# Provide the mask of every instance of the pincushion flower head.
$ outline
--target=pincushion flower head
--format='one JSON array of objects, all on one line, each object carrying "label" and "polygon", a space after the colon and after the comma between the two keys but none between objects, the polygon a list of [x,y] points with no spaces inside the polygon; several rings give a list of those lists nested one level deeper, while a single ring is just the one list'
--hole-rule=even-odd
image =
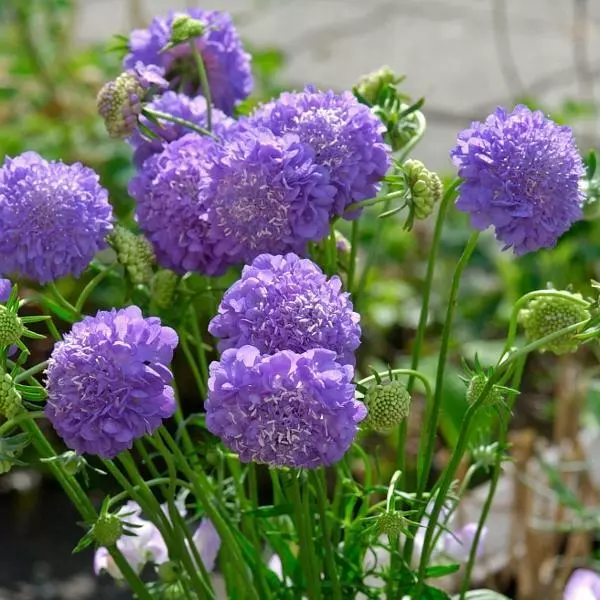
[{"label": "pincushion flower head", "polygon": [[58,161],[47,161],[34,152],[27,152],[15,158],[6,158],[0,170],[0,272],[27,277],[43,284],[67,275],[78,276],[86,268],[97,252],[107,246],[105,238],[112,229],[112,210],[108,200],[108,193],[99,183],[99,177],[93,170],[78,163],[68,165]]},{"label": "pincushion flower head", "polygon": [[144,318],[139,307],[131,306],[120,310],[102,311],[75,324],[53,350],[46,373],[48,398],[45,414],[69,448],[81,453],[88,453],[110,458],[132,446],[134,440],[152,432],[176,410],[173,390],[169,384],[173,376],[168,367],[178,341],[177,334],[170,328],[162,326],[157,317]]},{"label": "pincushion flower head", "polygon": [[244,99],[250,94],[253,84],[249,54],[244,51],[242,44],[229,14],[217,11],[207,11],[199,9],[189,9],[184,13],[171,12],[166,18],[155,18],[147,29],[140,29],[132,31],[129,41],[129,52],[124,60],[124,67],[132,67],[139,61],[146,65],[156,65],[163,68],[172,89],[181,91],[192,97],[203,93],[196,64],[189,44],[183,43],[161,52],[171,39],[172,25],[176,18],[185,15],[202,22],[205,26],[205,32],[194,40],[201,55],[206,68],[213,104],[228,115],[232,114],[236,104]]},{"label": "pincushion flower head", "polygon": [[349,294],[343,293],[340,279],[336,276],[328,279],[317,265],[311,261],[290,253],[284,256],[260,255],[248,266],[244,267],[241,278],[224,295],[217,314],[209,324],[209,333],[220,339],[219,350],[246,345],[255,346],[261,353],[272,354],[281,350],[290,350],[297,353],[319,347],[334,351],[339,362],[354,365],[354,352],[360,344],[359,316],[353,309]]},{"label": "pincushion flower head", "polygon": [[583,163],[574,141],[571,128],[557,125],[539,111],[533,112],[520,104],[511,113],[500,107],[482,123],[476,122],[459,134],[457,146],[450,152],[459,174],[463,181],[459,188],[459,197],[456,204],[459,209],[470,214],[472,225],[481,230],[494,226],[497,239],[520,255],[543,248],[553,247],[560,236],[582,217],[583,194],[578,185],[584,172]]},{"label": "pincushion flower head", "polygon": [[167,144],[163,152],[150,157],[129,184],[129,193],[137,202],[137,217],[140,227],[153,246],[158,263],[163,267],[184,274],[189,271],[196,271],[208,275],[220,275],[227,269],[227,261],[217,256],[214,251],[216,243],[208,239],[208,190],[207,157],[218,150],[216,143],[212,138],[195,134],[188,134],[178,140]]},{"label": "pincushion flower head", "polygon": [[321,240],[328,234],[330,209],[334,200],[335,188],[330,185],[327,172],[315,162],[314,152],[294,134],[278,136],[266,129],[257,128],[246,130],[241,127],[229,136],[221,151],[210,155],[209,164],[211,185],[208,194],[210,198],[210,236],[216,247],[217,254],[226,257],[231,264],[252,260],[261,253],[279,254],[292,251],[302,255],[306,250],[307,242]]},{"label": "pincushion flower head", "polygon": [[[305,91],[298,93],[284,93],[278,98],[258,108],[252,117],[252,121],[271,130],[276,134],[293,133],[299,136],[301,141],[310,145],[315,152],[316,162],[327,170],[336,189],[335,201],[331,208],[330,216],[341,215],[353,203],[376,196],[381,181],[390,166],[390,149],[383,139],[385,127],[366,105],[360,104],[349,91],[339,95],[331,91],[320,92],[309,86]],[[359,212],[351,210],[345,216],[350,219],[358,216]]]},{"label": "pincushion flower head", "polygon": [[321,465],[328,465],[340,460],[354,440],[359,423],[367,414],[363,404],[355,400],[355,389],[352,383],[353,367],[337,363],[335,352],[323,349],[314,349],[300,354],[287,350],[270,355],[263,354],[253,346],[225,350],[219,362],[213,362],[210,367],[209,392],[205,405],[207,428],[216,435],[245,462],[254,461],[280,467],[298,467],[315,468]]},{"label": "pincushion flower head", "polygon": [[[147,158],[164,150],[166,144],[182,137],[191,132],[188,128],[178,124],[159,119],[160,127],[143,116],[139,119],[142,124],[158,135],[158,138],[150,139],[143,137],[136,128],[128,141],[134,148],[133,162],[139,170]],[[181,118],[203,128],[207,128],[206,107],[206,100],[201,96],[191,98],[183,94],[172,91],[168,91],[156,97],[148,104],[148,108]],[[218,109],[212,109],[212,133],[218,137],[222,137],[229,127],[236,122]]]}]

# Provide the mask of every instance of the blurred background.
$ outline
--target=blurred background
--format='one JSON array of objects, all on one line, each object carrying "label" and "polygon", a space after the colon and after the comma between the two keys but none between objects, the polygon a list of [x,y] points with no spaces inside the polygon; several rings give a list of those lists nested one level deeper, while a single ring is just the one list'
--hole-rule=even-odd
[{"label": "blurred background", "polygon": [[[415,100],[424,97],[428,131],[412,155],[447,178],[453,175],[448,155],[458,131],[500,106],[524,102],[575,128],[582,153],[598,145],[600,126],[597,95],[600,72],[600,0],[213,0],[0,0],[0,158],[33,149],[50,158],[84,162],[97,169],[120,215],[130,214],[131,204],[125,189],[132,172],[128,145],[109,139],[95,111],[95,97],[102,84],[120,73],[120,56],[109,50],[111,36],[145,26],[153,16],[192,6],[231,12],[253,58],[257,87],[252,102],[265,100],[285,89],[301,89],[306,83],[337,90],[350,89],[359,77],[386,64],[407,77],[401,88]],[[512,422],[513,464],[508,465],[491,516],[489,543],[477,577],[518,600],[560,597],[558,590],[573,566],[596,565],[600,469],[598,433],[600,418],[599,352],[586,347],[573,356],[558,358],[539,354],[527,362],[523,390]],[[463,283],[451,366],[447,373],[438,465],[442,465],[455,439],[465,408],[460,357],[472,360],[476,351],[484,366],[494,361],[501,346],[511,305],[523,293],[552,284],[591,294],[590,278],[600,279],[600,228],[593,200],[584,219],[565,235],[556,249],[518,259],[500,252],[490,233],[484,235]],[[77,527],[77,516],[39,465],[0,476],[0,600],[88,600],[129,597],[106,578],[93,577],[91,551],[70,555],[83,530]],[[367,213],[361,241],[364,252],[377,234],[383,242],[359,307],[365,330],[360,366],[405,366],[417,320],[431,224],[421,224],[411,233],[402,232],[402,218],[389,219],[383,232],[373,213]],[[432,315],[423,370],[433,372],[448,283],[455,263],[470,232],[465,216],[453,214],[445,234],[432,302]],[[385,472],[393,472],[393,439],[367,440]],[[485,477],[465,504],[465,520],[477,518],[485,491]],[[420,425],[420,398],[414,400],[408,451],[413,454]],[[110,287],[98,291],[97,304],[119,303]],[[493,441],[493,418],[481,424],[482,441]],[[99,499],[105,484],[101,478],[92,481],[92,491]],[[577,516],[585,521],[585,527],[564,529]],[[600,186],[593,180],[588,194],[595,201]],[[40,361],[50,348],[41,344],[35,350]],[[197,399],[188,398],[188,412],[199,410]],[[67,292],[76,294],[76,282],[67,282]]]}]

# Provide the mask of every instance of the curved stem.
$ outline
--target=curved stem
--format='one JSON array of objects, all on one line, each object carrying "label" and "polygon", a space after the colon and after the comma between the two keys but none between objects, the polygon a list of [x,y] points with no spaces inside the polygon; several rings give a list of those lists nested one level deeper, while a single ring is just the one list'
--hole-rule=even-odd
[{"label": "curved stem", "polygon": [[191,49],[191,52],[197,66],[203,94],[206,100],[207,108],[206,107],[207,123],[207,128],[209,132],[212,131],[212,97],[205,64],[197,45],[194,40],[190,40],[189,44]]},{"label": "curved stem", "polygon": [[84,305],[86,301],[93,292],[96,287],[109,275],[111,271],[111,267],[102,269],[97,275],[96,274],[84,288],[78,298],[74,307],[77,312],[81,314]]},{"label": "curved stem", "polygon": [[41,419],[45,417],[45,413],[42,411],[32,411],[30,412],[23,412],[17,415],[0,426],[0,437],[6,432],[11,430],[15,426],[23,422],[28,420],[32,420]]},{"label": "curved stem", "polygon": [[[383,379],[392,375],[407,375],[413,379],[419,379],[423,384],[426,394],[428,400],[430,400],[433,395],[431,385],[427,377],[420,372],[413,369],[407,369],[399,368],[397,369],[393,369],[378,373],[378,376]],[[360,385],[364,385],[372,381],[376,380],[375,374],[362,379],[358,382]]]},{"label": "curved stem", "polygon": [[359,219],[354,219],[352,223],[350,246],[350,253],[347,280],[347,290],[351,295],[353,291],[355,272],[356,274],[356,265],[358,246],[359,223],[360,223]]},{"label": "curved stem", "polygon": [[[151,119],[161,119],[165,121],[168,121],[187,128],[199,134],[208,136],[215,137],[210,131],[189,121],[161,111],[145,106],[142,110],[142,114],[143,114]],[[207,110],[207,117],[208,115],[208,108]]]},{"label": "curved stem", "polygon": [[[127,491],[123,491],[110,498],[109,503],[109,508],[123,501],[130,497],[129,493]],[[162,486],[170,482],[170,477],[159,477],[145,482],[148,487]],[[190,491],[193,491],[192,486],[187,482],[178,478],[176,481],[177,485]],[[139,491],[139,486],[134,485],[133,488],[135,491]]]},{"label": "curved stem", "polygon": [[26,370],[21,371],[17,376],[13,379],[14,383],[18,383],[44,370],[48,365],[49,361],[46,360]]}]

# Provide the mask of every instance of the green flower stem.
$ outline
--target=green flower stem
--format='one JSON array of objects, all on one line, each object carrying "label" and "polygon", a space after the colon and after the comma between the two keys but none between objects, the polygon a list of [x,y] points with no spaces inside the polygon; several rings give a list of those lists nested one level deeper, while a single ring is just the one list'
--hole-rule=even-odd
[{"label": "green flower stem", "polygon": [[134,445],[136,449],[139,453],[144,463],[150,472],[153,478],[156,479],[160,478],[161,476],[145,446],[141,438],[137,440],[135,440]]},{"label": "green flower stem", "polygon": [[342,592],[336,564],[331,532],[329,525],[327,511],[328,499],[326,491],[326,487],[325,470],[322,468],[311,473],[317,494],[317,504],[322,535],[322,542],[324,547],[325,565],[332,586],[331,597],[334,600],[342,600]]},{"label": "green flower stem", "polygon": [[190,368],[199,391],[202,398],[206,398],[207,389],[190,348],[185,336],[179,336],[180,345],[185,355]]},{"label": "green flower stem", "polygon": [[55,282],[50,282],[47,287],[51,290],[55,299],[60,306],[70,312],[79,319],[81,316],[79,312],[62,294],[57,287]]},{"label": "green flower stem", "polygon": [[[431,385],[428,378],[420,372],[413,369],[407,369],[399,368],[388,370],[378,373],[378,376],[382,379],[388,378],[390,374],[393,375],[408,375],[410,379],[414,380],[415,378],[420,380],[423,384],[428,402],[433,396]],[[372,375],[362,379],[357,382],[361,385],[365,385],[377,379],[376,375]]]},{"label": "green flower stem", "polygon": [[[477,551],[486,521],[490,512],[502,470],[502,461],[504,452],[503,448],[508,438],[508,430],[509,422],[507,418],[502,424],[502,428],[498,440],[498,449],[496,461],[490,482],[489,490],[478,523],[472,546],[470,550],[469,557],[464,574],[460,592],[460,600],[464,599],[470,583],[472,572],[474,568],[477,557]],[[526,356],[521,356],[517,362],[511,384],[511,389],[518,390],[520,386],[526,360]],[[517,394],[513,392],[509,396],[509,409],[511,409],[516,398]]]},{"label": "green flower stem", "polygon": [[[109,503],[110,508],[130,498],[128,491],[123,491],[110,498]],[[158,477],[148,481],[146,481],[146,485],[151,488],[158,486],[163,486],[171,481],[169,477]],[[187,482],[178,478],[176,481],[178,486],[187,489],[191,492],[193,491],[192,486]],[[134,491],[139,491],[139,486],[133,486]]]},{"label": "green flower stem", "polygon": [[19,383],[46,369],[50,361],[46,360],[26,370],[21,371],[20,373],[16,375],[14,379],[14,383]]},{"label": "green flower stem", "polygon": [[[209,496],[211,488],[209,480],[203,470],[198,467],[192,469],[175,441],[167,430],[162,425],[159,431],[175,459],[178,466],[189,480],[193,487],[196,498],[202,505],[215,527],[226,549],[230,554],[235,564],[243,565],[244,563],[239,546],[231,531],[231,527],[223,517]],[[241,567],[237,573],[240,579],[249,599],[260,600],[245,569]]]},{"label": "green flower stem", "polygon": [[11,419],[7,421],[0,426],[0,437],[11,430],[15,426],[21,424],[25,421],[29,420],[33,421],[45,418],[45,413],[42,411],[33,411],[29,412],[23,412],[17,415]]},{"label": "green flower stem", "polygon": [[205,64],[197,45],[194,40],[190,40],[189,44],[191,49],[191,52],[197,67],[202,89],[202,94],[206,100],[207,129],[212,132],[212,97]]},{"label": "green flower stem", "polygon": [[435,446],[439,416],[443,394],[443,384],[453,322],[457,306],[460,281],[465,268],[477,244],[480,232],[473,232],[458,262],[453,276],[448,303],[446,316],[443,328],[438,363],[433,401],[424,420],[427,425],[423,430],[420,446],[421,450],[419,454],[421,462],[418,474],[417,497],[420,497],[425,490],[430,473]]},{"label": "green flower stem", "polygon": [[[155,109],[151,109],[146,105],[142,110],[142,114],[146,116],[151,120],[160,119],[180,125],[202,135],[215,137],[210,130],[201,127],[191,122],[186,120]],[[208,107],[207,109],[207,116],[208,114]]]},{"label": "green flower stem", "polygon": [[352,294],[354,286],[354,281],[356,270],[357,257],[359,234],[359,228],[360,220],[355,218],[352,222],[350,245],[350,251],[349,264],[347,278],[347,291]]},{"label": "green flower stem", "polygon": [[320,575],[316,562],[316,558],[314,544],[308,521],[310,517],[306,510],[308,508],[302,497],[302,493],[299,482],[300,473],[295,472],[288,473],[288,485],[290,500],[294,508],[295,523],[299,538],[299,557],[303,572],[306,579],[308,597],[312,600],[321,600]]},{"label": "green flower stem", "polygon": [[[86,522],[91,523],[95,522],[97,515],[95,508],[75,478],[68,475],[59,461],[54,460],[47,463],[53,474],[71,501]],[[139,600],[152,600],[151,596],[138,575],[133,570],[115,545],[108,550],[123,576]],[[57,455],[37,425],[31,420],[21,421],[21,428],[30,435],[35,448],[41,458],[52,458]]]},{"label": "green flower stem", "polygon": [[191,438],[187,428],[187,424],[181,406],[181,399],[178,387],[174,378],[171,383],[174,390],[176,401],[176,409],[174,417],[177,425],[177,436],[178,438],[180,433],[186,454],[193,457],[194,463],[197,459],[197,455]]},{"label": "green flower stem", "polygon": [[93,292],[98,285],[109,275],[112,269],[112,264],[110,267],[104,268],[96,275],[92,278],[88,284],[83,289],[78,298],[74,307],[77,312],[81,314],[85,303],[89,297]]},{"label": "green flower stem", "polygon": [[191,314],[191,327],[197,351],[198,362],[200,366],[200,371],[205,383],[208,379],[208,365],[206,356],[205,347],[199,327],[198,322],[199,320],[195,306],[192,304],[190,308]]}]

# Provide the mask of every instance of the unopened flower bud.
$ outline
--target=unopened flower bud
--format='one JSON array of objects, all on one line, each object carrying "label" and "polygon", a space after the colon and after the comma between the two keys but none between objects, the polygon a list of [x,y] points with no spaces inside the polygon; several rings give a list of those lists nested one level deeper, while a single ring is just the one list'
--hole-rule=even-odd
[{"label": "unopened flower bud", "polygon": [[21,337],[25,329],[21,321],[16,312],[9,310],[5,305],[0,305],[0,347],[5,347],[16,343]]},{"label": "unopened flower bud", "polygon": [[399,79],[389,66],[383,66],[379,69],[362,77],[356,86],[356,91],[371,105],[377,105],[381,92],[384,91],[390,84],[395,85]]},{"label": "unopened flower bud", "polygon": [[104,120],[106,128],[110,136],[116,138],[125,138],[132,134],[136,126],[137,120],[142,108],[142,99],[145,92],[144,88],[134,73],[127,71],[118,76],[116,80],[106,83],[100,91],[97,98],[97,111]]},{"label": "unopened flower bud", "polygon": [[428,170],[423,163],[417,160],[410,159],[404,162],[403,167],[407,180],[411,195],[410,205],[414,213],[414,217],[421,220],[426,219],[432,212],[435,205],[441,199],[443,191],[443,186],[440,177],[434,172]]},{"label": "unopened flower bud", "polygon": [[391,511],[389,512],[385,512],[380,515],[377,520],[377,526],[380,533],[387,535],[399,535],[402,531],[406,529],[406,521],[402,513],[395,511]]},{"label": "unopened flower bud", "polygon": [[23,410],[21,395],[15,387],[12,378],[8,373],[0,371],[0,415],[5,417],[7,420],[13,418]]},{"label": "unopened flower bud", "polygon": [[180,576],[180,569],[177,563],[171,561],[167,561],[157,566],[157,573],[162,582],[169,583],[173,583],[177,582]]},{"label": "unopened flower bud", "polygon": [[[466,399],[469,405],[470,405],[477,401],[485,388],[489,380],[488,376],[483,373],[476,373],[471,379],[468,385],[466,395]],[[499,405],[504,403],[504,395],[501,389],[496,385],[492,385],[484,400],[483,405],[490,407]]]},{"label": "unopened flower bud", "polygon": [[99,545],[109,547],[115,544],[119,538],[123,535],[123,525],[120,518],[116,515],[111,514],[106,514],[100,515],[94,526],[93,531],[94,536]]},{"label": "unopened flower bud", "polygon": [[[580,294],[574,294],[567,292],[561,292],[561,295],[535,297],[520,314],[520,319],[523,326],[528,340],[535,341],[547,336],[564,328],[590,318],[589,305]],[[558,355],[576,351],[580,342],[575,336],[579,332],[575,331],[563,335],[545,344],[540,350],[553,352]]]},{"label": "unopened flower bud", "polygon": [[126,269],[132,282],[137,285],[149,282],[152,277],[153,271],[154,255],[152,245],[144,236],[135,234],[124,227],[117,225],[111,235],[110,240],[120,262]]},{"label": "unopened flower bud", "polygon": [[154,276],[152,280],[151,289],[152,296],[157,306],[164,309],[168,308],[172,305],[179,280],[179,276],[172,271],[164,269],[160,269]]},{"label": "unopened flower bud", "polygon": [[183,600],[189,597],[184,590],[182,584],[178,582],[169,585],[165,587],[162,596],[163,600]]},{"label": "unopened flower bud", "polygon": [[187,15],[182,14],[175,17],[171,26],[171,45],[177,45],[188,42],[190,40],[202,36],[206,30],[206,24],[198,19],[195,19]]},{"label": "unopened flower bud", "polygon": [[409,415],[411,397],[403,384],[397,381],[390,381],[384,384],[374,384],[367,390],[364,400],[368,413],[364,423],[366,428],[382,433],[386,433],[390,431]]}]

